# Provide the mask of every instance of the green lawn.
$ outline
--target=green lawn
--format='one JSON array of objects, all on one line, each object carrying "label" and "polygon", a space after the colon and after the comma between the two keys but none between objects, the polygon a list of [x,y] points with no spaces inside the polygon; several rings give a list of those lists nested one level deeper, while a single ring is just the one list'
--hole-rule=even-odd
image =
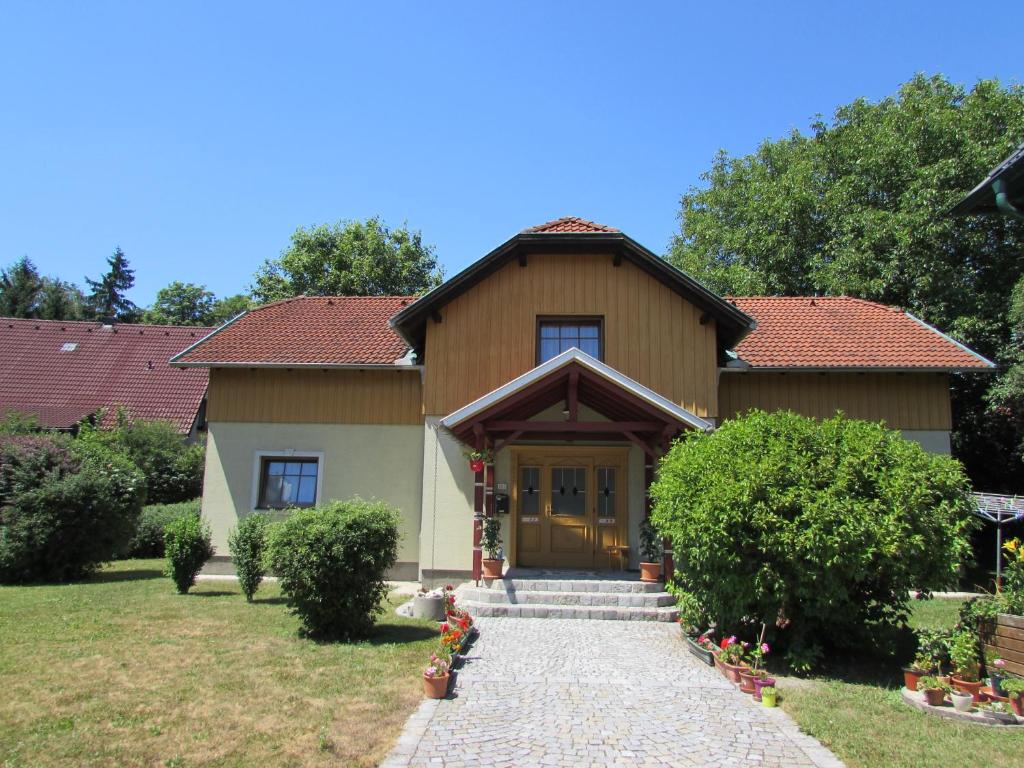
[{"label": "green lawn", "polygon": [[[780,681],[780,704],[806,732],[820,740],[851,768],[917,768],[924,765],[983,766],[987,768],[1018,767],[1024,759],[1024,734],[939,718],[908,707],[900,700],[901,672],[894,666],[890,669],[856,667],[843,674],[803,681]],[[961,601],[952,598],[915,602],[912,624],[917,627],[941,627],[955,624]]]},{"label": "green lawn", "polygon": [[373,639],[359,644],[321,644],[298,637],[296,619],[288,613],[275,584],[263,585],[254,604],[247,604],[234,582],[201,582],[190,595],[177,596],[169,579],[160,576],[161,561],[139,560],[117,563],[86,582],[59,586],[0,587],[0,764],[5,768],[25,766],[264,766],[375,765],[388,751],[406,718],[423,696],[418,673],[436,640],[435,624],[399,619],[389,607]]}]

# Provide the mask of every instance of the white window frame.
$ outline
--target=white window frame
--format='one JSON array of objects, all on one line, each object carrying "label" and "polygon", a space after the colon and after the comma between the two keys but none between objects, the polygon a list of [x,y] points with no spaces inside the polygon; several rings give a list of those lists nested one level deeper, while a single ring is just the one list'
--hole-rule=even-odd
[{"label": "white window frame", "polygon": [[252,493],[250,508],[254,511],[263,511],[258,506],[260,495],[260,483],[262,475],[262,465],[265,458],[317,458],[317,485],[314,506],[320,506],[324,477],[325,453],[321,451],[303,451],[292,449],[280,449],[278,450],[258,450],[254,452],[251,489]]}]

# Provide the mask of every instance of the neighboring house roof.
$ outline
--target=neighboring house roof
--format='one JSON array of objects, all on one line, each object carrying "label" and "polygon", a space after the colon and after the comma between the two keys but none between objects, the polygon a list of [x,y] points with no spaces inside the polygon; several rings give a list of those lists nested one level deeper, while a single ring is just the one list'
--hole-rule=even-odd
[{"label": "neighboring house roof", "polygon": [[98,322],[54,321],[1,318],[0,323],[0,413],[12,410],[34,414],[44,427],[68,429],[105,407],[107,424],[118,407],[124,407],[136,418],[171,420],[183,434],[191,431],[207,389],[208,371],[182,371],[166,364],[171,355],[210,332],[208,328],[122,324],[105,326]]},{"label": "neighboring house roof", "polygon": [[910,314],[897,308],[849,297],[733,297],[734,303],[757,320],[757,328],[734,348],[740,360],[730,364],[729,368],[782,369],[863,369],[972,370],[993,368],[993,363]]},{"label": "neighboring house roof", "polygon": [[239,315],[206,338],[172,358],[171,364],[184,367],[356,367],[397,365],[407,354],[410,348],[388,325],[389,318],[416,298],[399,296],[359,297],[347,296],[311,297],[301,296],[264,305]]},{"label": "neighboring house roof", "polygon": [[574,217],[566,217],[522,231],[461,272],[399,311],[391,320],[391,325],[411,347],[421,350],[425,342],[425,324],[430,317],[439,315],[439,309],[515,258],[526,267],[530,253],[607,253],[618,263],[624,258],[646,271],[716,320],[720,343],[728,347],[733,346],[755,326],[754,320],[739,309],[618,230]]},{"label": "neighboring house roof", "polygon": [[532,227],[523,230],[523,233],[569,233],[592,232],[620,232],[617,229],[577,217],[567,216]]},{"label": "neighboring house roof", "polygon": [[995,213],[999,210],[996,204],[995,193],[991,185],[1001,179],[1005,184],[1010,203],[1019,208],[1024,206],[1024,142],[998,165],[961,201],[949,213],[957,215],[972,213]]}]

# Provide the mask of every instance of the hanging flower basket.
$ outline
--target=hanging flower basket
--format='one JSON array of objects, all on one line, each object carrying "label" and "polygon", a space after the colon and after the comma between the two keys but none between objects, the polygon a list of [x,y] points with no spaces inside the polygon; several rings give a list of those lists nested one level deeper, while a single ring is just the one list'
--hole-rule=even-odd
[{"label": "hanging flower basket", "polygon": [[481,459],[471,459],[469,462],[469,466],[472,472],[477,473],[482,472],[485,466],[485,462]]}]

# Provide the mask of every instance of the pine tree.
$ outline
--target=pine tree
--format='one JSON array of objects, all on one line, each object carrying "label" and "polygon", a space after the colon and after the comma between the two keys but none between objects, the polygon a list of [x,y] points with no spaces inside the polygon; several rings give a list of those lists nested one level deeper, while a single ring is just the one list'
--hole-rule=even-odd
[{"label": "pine tree", "polygon": [[138,308],[124,295],[134,284],[134,270],[130,269],[128,261],[120,247],[116,247],[114,254],[108,260],[109,270],[97,281],[86,277],[86,284],[91,292],[86,301],[87,314],[92,318],[99,320],[110,318],[125,322],[131,322],[137,318]]},{"label": "pine tree", "polygon": [[27,257],[23,257],[7,269],[0,271],[0,314],[7,317],[28,318],[35,317],[42,281],[35,266]]}]

